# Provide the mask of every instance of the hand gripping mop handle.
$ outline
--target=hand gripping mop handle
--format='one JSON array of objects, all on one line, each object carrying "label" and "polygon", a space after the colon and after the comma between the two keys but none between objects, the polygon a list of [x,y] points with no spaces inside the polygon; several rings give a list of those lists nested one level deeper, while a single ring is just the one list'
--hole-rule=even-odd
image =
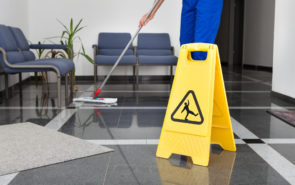
[{"label": "hand gripping mop handle", "polygon": [[[93,96],[94,99],[99,95],[102,89],[108,80],[110,76],[121,60],[129,47],[133,42],[136,37],[142,28],[144,26],[140,27],[139,27],[135,34],[131,39],[117,60],[108,74],[101,85],[100,86],[96,91],[94,95]],[[154,3],[153,7],[151,9],[148,13],[144,20],[144,22],[149,18],[154,10],[157,6],[159,4],[160,0],[159,0],[155,3]]]}]

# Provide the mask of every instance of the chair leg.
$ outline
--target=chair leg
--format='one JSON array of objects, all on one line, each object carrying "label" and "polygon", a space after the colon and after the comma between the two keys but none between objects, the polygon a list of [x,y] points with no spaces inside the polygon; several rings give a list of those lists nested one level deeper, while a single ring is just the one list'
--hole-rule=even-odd
[{"label": "chair leg", "polygon": [[171,65],[170,68],[170,78],[172,81],[173,77],[173,65]]},{"label": "chair leg", "polygon": [[22,92],[22,73],[19,73],[19,86],[20,100],[20,104],[22,107],[22,97],[23,99]]},{"label": "chair leg", "polygon": [[136,85],[140,84],[139,83],[139,66],[140,65],[136,64]]},{"label": "chair leg", "polygon": [[[22,107],[23,106],[23,102],[22,87],[22,73],[19,73],[19,86],[20,100],[20,106]],[[24,118],[23,113],[23,109],[20,109],[20,122],[23,122],[23,116]]]},{"label": "chair leg", "polygon": [[72,103],[73,95],[73,88],[74,84],[73,79],[73,73],[71,70],[70,75],[70,84],[71,82],[70,87],[70,99]]},{"label": "chair leg", "polygon": [[59,75],[57,75],[57,86],[58,100],[58,108],[61,108],[61,76]]},{"label": "chair leg", "polygon": [[170,89],[172,89],[173,81],[173,65],[171,65],[170,68]]},{"label": "chair leg", "polygon": [[5,99],[8,99],[9,98],[9,94],[8,89],[9,91],[8,87],[9,89],[8,83],[9,83],[8,79],[9,81],[8,76],[8,74],[5,74]]},{"label": "chair leg", "polygon": [[94,83],[98,82],[97,81],[97,64],[94,64]]},{"label": "chair leg", "polygon": [[19,73],[19,84],[21,88],[22,86],[22,73]]},{"label": "chair leg", "polygon": [[136,65],[133,65],[133,80],[137,81],[136,80]]},{"label": "chair leg", "polygon": [[68,72],[65,76],[65,106],[67,106],[68,102],[68,97],[69,99],[68,94],[68,74],[69,74]]}]

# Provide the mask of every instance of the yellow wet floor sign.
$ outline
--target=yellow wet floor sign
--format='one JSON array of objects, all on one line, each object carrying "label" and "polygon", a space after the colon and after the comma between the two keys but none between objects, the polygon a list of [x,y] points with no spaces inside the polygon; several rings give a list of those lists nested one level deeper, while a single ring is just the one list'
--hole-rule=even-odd
[{"label": "yellow wet floor sign", "polygon": [[[192,163],[208,167],[210,151],[210,143],[218,144],[225,150],[236,151],[236,149],[226,96],[221,67],[218,49],[217,45],[211,44],[196,43],[183,45],[181,49],[171,92],[167,109],[156,155],[163,158],[168,158],[173,154],[178,154],[192,157]],[[191,57],[190,52],[199,51],[207,52],[207,59],[203,61],[194,61]]]}]

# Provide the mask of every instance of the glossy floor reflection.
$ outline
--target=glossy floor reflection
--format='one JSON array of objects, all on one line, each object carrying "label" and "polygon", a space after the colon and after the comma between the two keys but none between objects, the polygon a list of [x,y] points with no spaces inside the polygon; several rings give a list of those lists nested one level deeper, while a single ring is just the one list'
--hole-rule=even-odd
[{"label": "glossy floor reflection", "polygon": [[59,109],[47,109],[43,107],[36,107],[31,109],[27,109],[23,108],[19,107],[21,108],[4,109],[0,109],[0,125],[10,124],[22,122],[31,122],[39,125],[44,126],[48,123],[55,117],[59,114],[61,110]]},{"label": "glossy floor reflection", "polygon": [[[185,156],[174,155],[168,160],[155,157],[158,143],[169,97],[171,86],[170,81],[154,81],[150,83],[146,81],[137,85],[126,81],[114,82],[107,84],[101,96],[106,97],[118,97],[118,106],[103,106],[90,104],[72,103],[61,109],[56,109],[56,89],[55,84],[36,87],[33,82],[26,82],[21,90],[17,88],[11,90],[12,97],[8,100],[0,99],[0,125],[22,122],[30,122],[57,130],[66,134],[113,148],[115,152],[80,159],[20,172],[13,177],[0,177],[0,185],[106,185],[169,185],[174,184],[187,185],[276,185],[295,184],[295,128],[276,118],[266,112],[270,109],[295,109],[295,105],[291,103],[272,96],[271,91],[272,73],[247,70],[239,72],[232,71],[225,68],[223,72],[231,116],[235,126],[235,138],[237,145],[237,152],[223,151],[218,145],[211,145],[210,163],[208,167],[193,165],[190,158]],[[74,96],[91,96],[97,85],[90,82],[78,83],[78,90]]]},{"label": "glossy floor reflection", "polygon": [[280,184],[285,185],[289,184],[283,178],[252,150],[246,145],[237,145],[239,152],[235,153],[221,150],[220,147],[212,146],[212,151],[210,157],[210,164],[208,168],[191,164],[191,159],[184,156],[174,155],[168,160],[154,157],[156,150],[156,145],[136,146],[129,146],[108,146],[116,150],[114,153],[105,154],[72,161],[64,163],[26,171],[19,174],[11,183],[14,185],[20,184],[25,185],[40,184],[44,185],[57,184],[70,185],[89,184],[98,185],[102,184],[109,185],[125,184],[132,185],[144,184],[149,185],[157,185],[161,184],[166,185],[170,184],[187,185],[211,185],[261,184],[276,185]]}]

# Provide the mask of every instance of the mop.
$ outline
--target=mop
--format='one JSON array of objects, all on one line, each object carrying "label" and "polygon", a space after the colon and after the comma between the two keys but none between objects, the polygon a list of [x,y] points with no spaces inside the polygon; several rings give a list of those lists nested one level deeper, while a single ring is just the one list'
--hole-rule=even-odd
[{"label": "mop", "polygon": [[[143,26],[141,27],[139,27],[135,34],[131,39],[124,49],[119,57],[106,77],[103,82],[100,86],[96,91],[93,96],[94,97],[86,97],[74,98],[73,101],[76,102],[80,102],[97,103],[108,104],[112,104],[116,103],[118,99],[116,98],[98,98],[98,96],[101,92],[103,88],[108,80],[110,76],[121,60],[125,54],[127,50],[137,36],[141,30]],[[159,0],[156,1],[153,6],[145,18],[144,23],[151,15],[151,14],[155,9],[160,2]]]}]

